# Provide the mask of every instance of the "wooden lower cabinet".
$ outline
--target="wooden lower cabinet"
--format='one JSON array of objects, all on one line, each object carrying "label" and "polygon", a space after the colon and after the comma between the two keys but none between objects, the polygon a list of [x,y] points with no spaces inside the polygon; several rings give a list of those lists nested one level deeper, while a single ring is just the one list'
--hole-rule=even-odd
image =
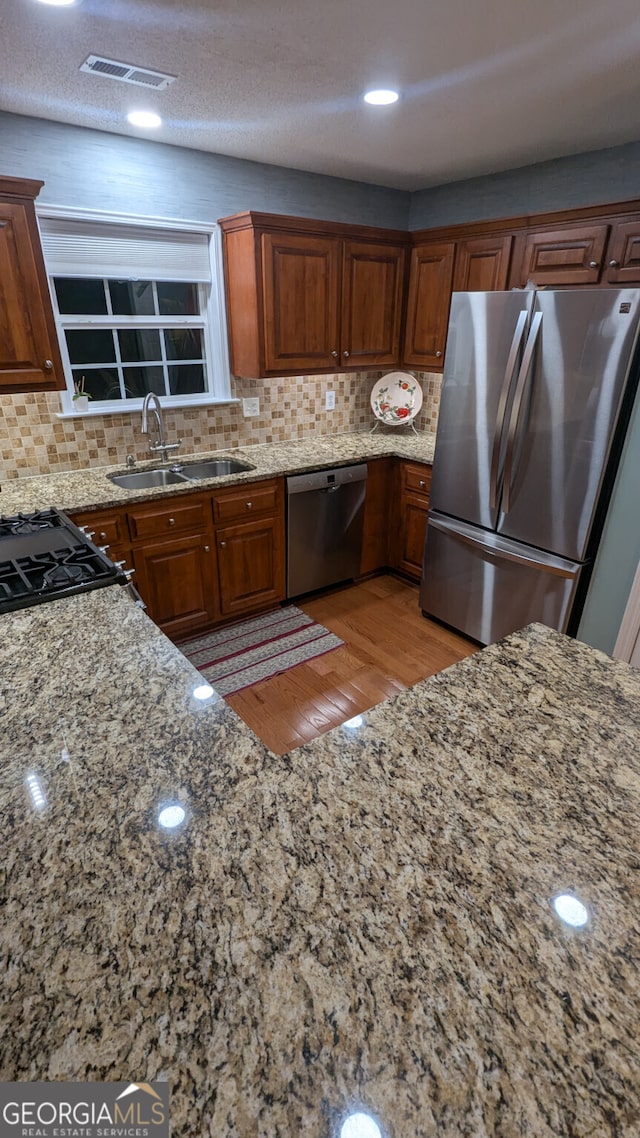
[{"label": "wooden lower cabinet", "polygon": [[216,531],[218,576],[221,616],[231,617],[276,604],[285,597],[285,574],[284,529],[281,517],[272,517],[221,528]]},{"label": "wooden lower cabinet", "polygon": [[368,462],[360,575],[364,576],[377,571],[389,565],[389,527],[391,508],[395,495],[395,481],[394,476],[395,458],[380,458]]},{"label": "wooden lower cabinet", "polygon": [[431,477],[431,468],[420,464],[400,461],[397,478],[397,511],[392,533],[393,550],[392,559],[392,566],[412,579],[419,581],[421,576],[429,506],[429,493]]},{"label": "wooden lower cabinet", "polygon": [[271,479],[210,493],[166,495],[144,503],[101,511],[89,511],[74,515],[75,524],[85,525],[96,544],[108,544],[107,554],[114,560],[123,560],[136,571],[133,582],[146,605],[149,616],[174,640],[205,630],[215,624],[278,604],[285,596],[284,479]]},{"label": "wooden lower cabinet", "polygon": [[218,614],[217,594],[214,566],[215,555],[209,534],[202,533],[183,537],[173,541],[141,546],[133,550],[133,561],[136,575],[135,584],[147,606],[149,616],[171,637],[180,637],[213,624]]}]

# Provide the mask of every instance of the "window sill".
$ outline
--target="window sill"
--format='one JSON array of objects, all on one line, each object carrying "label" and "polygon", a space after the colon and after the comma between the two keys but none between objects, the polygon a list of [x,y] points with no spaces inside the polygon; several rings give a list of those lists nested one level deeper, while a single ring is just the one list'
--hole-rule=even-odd
[{"label": "window sill", "polygon": [[[56,418],[64,420],[100,417],[107,415],[134,414],[141,414],[143,400],[132,400],[128,404],[102,406],[82,411],[70,411],[64,410],[55,414]],[[163,404],[161,410],[165,413],[174,410],[180,410],[188,408],[207,408],[213,406],[240,404],[241,400],[237,398],[228,397],[224,398],[195,399],[191,400],[186,398],[179,401]]]}]

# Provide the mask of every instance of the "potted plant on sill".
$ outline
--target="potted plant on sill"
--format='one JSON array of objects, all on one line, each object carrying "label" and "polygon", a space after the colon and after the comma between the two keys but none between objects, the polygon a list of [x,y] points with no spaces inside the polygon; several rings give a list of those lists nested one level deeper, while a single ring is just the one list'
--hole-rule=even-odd
[{"label": "potted plant on sill", "polygon": [[89,410],[89,401],[92,397],[90,393],[85,390],[85,376],[83,375],[80,382],[74,380],[74,395],[71,397],[74,404],[74,410],[78,412],[83,412]]}]

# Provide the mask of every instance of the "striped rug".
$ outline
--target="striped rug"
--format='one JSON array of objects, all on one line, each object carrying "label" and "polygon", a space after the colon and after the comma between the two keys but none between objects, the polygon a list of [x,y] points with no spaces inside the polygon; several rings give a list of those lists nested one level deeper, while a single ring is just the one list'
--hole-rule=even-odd
[{"label": "striped rug", "polygon": [[223,697],[281,673],[341,646],[344,642],[295,606],[288,606],[260,616],[248,619],[180,644],[180,650]]}]

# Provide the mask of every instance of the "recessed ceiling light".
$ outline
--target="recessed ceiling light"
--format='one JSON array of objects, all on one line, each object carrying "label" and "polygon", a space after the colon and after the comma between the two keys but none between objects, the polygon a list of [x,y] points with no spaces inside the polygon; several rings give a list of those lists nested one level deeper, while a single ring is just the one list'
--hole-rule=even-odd
[{"label": "recessed ceiling light", "polygon": [[555,897],[553,901],[553,906],[557,914],[564,923],[577,928],[584,926],[588,921],[589,917],[589,913],[587,908],[578,898],[571,894],[562,894]]},{"label": "recessed ceiling light", "polygon": [[176,827],[182,823],[186,815],[184,808],[179,803],[167,804],[158,814],[158,821],[161,826],[166,829],[171,829]]},{"label": "recessed ceiling light", "polygon": [[145,129],[155,129],[161,126],[162,121],[159,115],[152,112],[142,111],[136,111],[128,114],[127,119],[130,124]]},{"label": "recessed ceiling light", "polygon": [[398,101],[399,95],[397,91],[386,89],[376,89],[365,92],[364,101],[372,105],[389,105]]},{"label": "recessed ceiling light", "polygon": [[372,1116],[364,1112],[356,1112],[346,1117],[342,1125],[340,1133],[341,1138],[382,1138],[382,1132],[379,1126]]}]

